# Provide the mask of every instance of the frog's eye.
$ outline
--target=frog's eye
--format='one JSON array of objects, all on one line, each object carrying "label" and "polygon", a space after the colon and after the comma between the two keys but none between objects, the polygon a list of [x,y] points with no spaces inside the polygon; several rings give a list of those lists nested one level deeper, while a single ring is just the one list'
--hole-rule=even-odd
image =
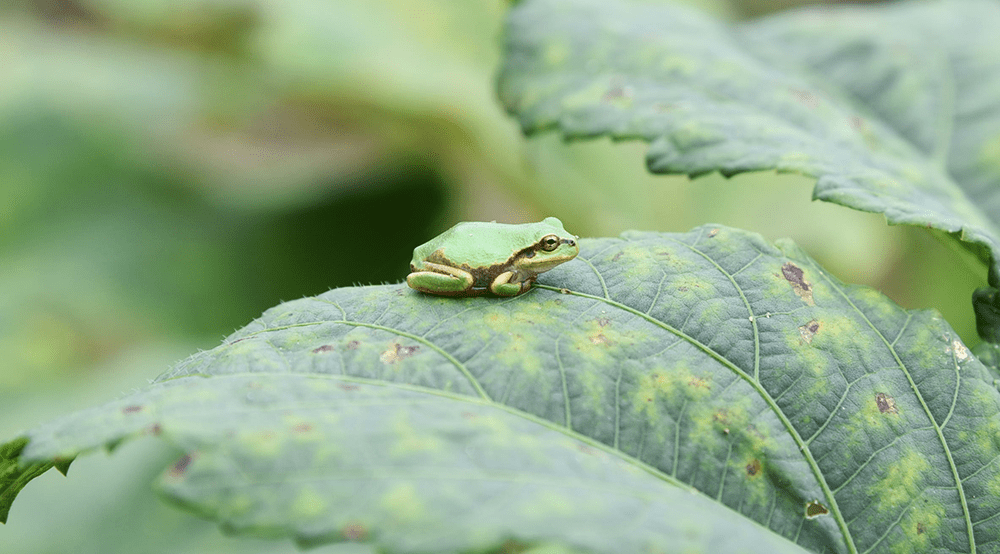
[{"label": "frog's eye", "polygon": [[553,251],[560,245],[560,240],[558,236],[554,235],[547,235],[541,239],[540,244],[542,249],[546,251]]}]

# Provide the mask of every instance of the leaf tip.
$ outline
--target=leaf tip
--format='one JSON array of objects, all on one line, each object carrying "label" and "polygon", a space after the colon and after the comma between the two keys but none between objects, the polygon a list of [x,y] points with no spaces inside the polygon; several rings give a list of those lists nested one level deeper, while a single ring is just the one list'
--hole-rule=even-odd
[{"label": "leaf tip", "polygon": [[67,477],[70,466],[75,459],[76,458],[70,458],[66,459],[56,459],[54,463],[55,468],[63,475]]}]

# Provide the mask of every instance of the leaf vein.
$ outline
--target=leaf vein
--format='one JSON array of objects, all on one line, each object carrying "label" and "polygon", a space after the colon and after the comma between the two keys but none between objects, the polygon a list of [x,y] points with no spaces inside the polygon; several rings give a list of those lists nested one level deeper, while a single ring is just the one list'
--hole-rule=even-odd
[{"label": "leaf vein", "polygon": [[941,428],[934,418],[930,409],[913,379],[910,372],[902,361],[895,349],[889,342],[883,333],[879,331],[867,316],[850,298],[839,285],[834,282],[814,261],[809,260],[810,264],[830,287],[837,292],[848,305],[861,317],[883,342],[890,351],[898,366],[905,376],[936,433],[947,460],[958,491],[966,525],[969,544],[972,554],[976,551],[975,539],[972,527],[971,517],[968,504],[955,461]]},{"label": "leaf vein", "polygon": [[840,526],[848,542],[849,551],[856,552],[852,537],[849,535],[837,502],[811,453],[807,448],[797,430],[758,381],[716,351],[687,334],[665,323],[640,312],[633,308],[610,299],[602,298],[582,292],[570,291],[571,294],[604,302],[642,318],[685,340],[741,377],[752,387],[769,406],[773,412],[791,436],[806,460],[821,489],[831,511]]}]

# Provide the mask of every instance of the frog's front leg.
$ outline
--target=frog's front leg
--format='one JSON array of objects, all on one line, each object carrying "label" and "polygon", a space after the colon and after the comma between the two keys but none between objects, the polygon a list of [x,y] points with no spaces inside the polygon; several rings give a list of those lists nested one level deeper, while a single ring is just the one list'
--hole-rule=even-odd
[{"label": "frog's front leg", "polygon": [[469,272],[456,268],[430,262],[423,262],[423,270],[411,272],[407,277],[407,282],[410,287],[425,293],[444,295],[459,295],[471,289],[475,280]]},{"label": "frog's front leg", "polygon": [[527,280],[515,283],[510,282],[514,277],[515,273],[512,271],[506,271],[495,278],[490,285],[490,291],[499,296],[515,296],[529,290],[531,286],[531,280]]}]

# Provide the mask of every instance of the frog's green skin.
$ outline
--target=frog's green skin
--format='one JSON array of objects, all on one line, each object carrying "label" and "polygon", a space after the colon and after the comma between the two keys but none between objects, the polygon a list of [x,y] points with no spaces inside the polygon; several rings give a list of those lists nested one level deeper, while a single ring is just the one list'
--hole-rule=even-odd
[{"label": "frog's green skin", "polygon": [[477,222],[460,223],[414,250],[407,282],[411,288],[430,294],[450,296],[479,296],[483,295],[514,296],[526,292],[539,274],[576,257],[579,251],[575,236],[567,232],[558,218],[550,217],[538,223],[512,225],[508,224]]}]

